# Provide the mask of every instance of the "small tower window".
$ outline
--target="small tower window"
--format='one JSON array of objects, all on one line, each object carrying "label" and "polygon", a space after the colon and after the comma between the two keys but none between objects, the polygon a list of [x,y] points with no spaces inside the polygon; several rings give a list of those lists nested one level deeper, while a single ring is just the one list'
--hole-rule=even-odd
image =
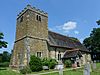
[{"label": "small tower window", "polygon": [[39,16],[39,21],[41,21],[41,16]]},{"label": "small tower window", "polygon": [[36,19],[38,22],[38,15],[36,15]]}]

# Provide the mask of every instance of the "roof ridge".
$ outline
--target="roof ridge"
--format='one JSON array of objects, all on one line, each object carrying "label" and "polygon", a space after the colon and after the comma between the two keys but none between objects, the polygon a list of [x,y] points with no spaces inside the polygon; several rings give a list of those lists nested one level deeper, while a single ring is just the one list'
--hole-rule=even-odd
[{"label": "roof ridge", "polygon": [[47,32],[50,32],[60,35],[65,37],[70,38],[70,37],[60,33],[48,30],[50,31]]}]

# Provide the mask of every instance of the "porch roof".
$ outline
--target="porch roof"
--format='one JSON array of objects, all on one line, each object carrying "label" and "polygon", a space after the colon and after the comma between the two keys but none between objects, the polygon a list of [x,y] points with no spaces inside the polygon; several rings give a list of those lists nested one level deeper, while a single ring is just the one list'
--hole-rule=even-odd
[{"label": "porch roof", "polygon": [[71,51],[66,51],[62,59],[65,59],[77,57],[77,56],[82,57],[82,54],[80,50],[69,50]]}]

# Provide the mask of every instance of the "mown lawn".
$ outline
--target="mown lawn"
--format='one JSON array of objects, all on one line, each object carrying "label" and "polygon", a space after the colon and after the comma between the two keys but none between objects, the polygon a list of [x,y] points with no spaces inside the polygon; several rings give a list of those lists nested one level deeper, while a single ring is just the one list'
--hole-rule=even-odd
[{"label": "mown lawn", "polygon": [[19,73],[13,71],[8,68],[6,69],[7,68],[4,68],[0,69],[0,75],[23,75]]},{"label": "mown lawn", "polygon": [[[83,73],[83,69],[78,69],[75,71],[76,70],[65,71],[64,70],[63,75],[85,75]],[[92,74],[90,75],[100,75],[100,63],[97,63],[97,67],[95,71],[90,73]],[[43,74],[44,75],[59,75],[59,73],[57,72],[55,73]]]},{"label": "mown lawn", "polygon": [[[74,71],[65,71],[63,75],[83,75],[83,71],[79,71],[78,70]],[[100,75],[100,72],[91,72],[91,75]],[[58,71],[57,73],[55,73],[43,74],[44,75],[59,75]]]},{"label": "mown lawn", "polygon": [[96,65],[97,69],[100,69],[100,63],[97,63]]},{"label": "mown lawn", "polygon": [[[8,68],[6,69],[0,69],[0,75],[22,75],[22,74],[15,72]],[[83,69],[77,69],[76,71],[74,70],[66,71],[62,72],[65,73],[62,75],[83,75]],[[90,75],[100,75],[100,63],[97,63],[97,67],[95,71],[90,73],[92,74]],[[41,74],[44,75],[59,75],[59,73],[58,72],[52,73],[53,70],[48,70],[50,71],[43,71],[37,72],[39,73],[52,72],[48,74]],[[36,72],[34,72],[32,73],[30,74],[36,74],[38,73]]]}]

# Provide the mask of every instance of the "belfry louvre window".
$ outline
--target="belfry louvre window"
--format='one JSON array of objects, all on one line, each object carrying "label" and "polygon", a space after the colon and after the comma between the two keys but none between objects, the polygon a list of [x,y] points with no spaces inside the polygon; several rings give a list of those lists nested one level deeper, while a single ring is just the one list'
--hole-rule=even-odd
[{"label": "belfry louvre window", "polygon": [[36,20],[38,20],[38,15],[36,15]]},{"label": "belfry louvre window", "polygon": [[41,22],[41,16],[37,15],[36,16],[36,20]]},{"label": "belfry louvre window", "polygon": [[41,21],[41,16],[39,16],[39,21]]},{"label": "belfry louvre window", "polygon": [[42,52],[37,52],[37,57],[42,57]]}]

